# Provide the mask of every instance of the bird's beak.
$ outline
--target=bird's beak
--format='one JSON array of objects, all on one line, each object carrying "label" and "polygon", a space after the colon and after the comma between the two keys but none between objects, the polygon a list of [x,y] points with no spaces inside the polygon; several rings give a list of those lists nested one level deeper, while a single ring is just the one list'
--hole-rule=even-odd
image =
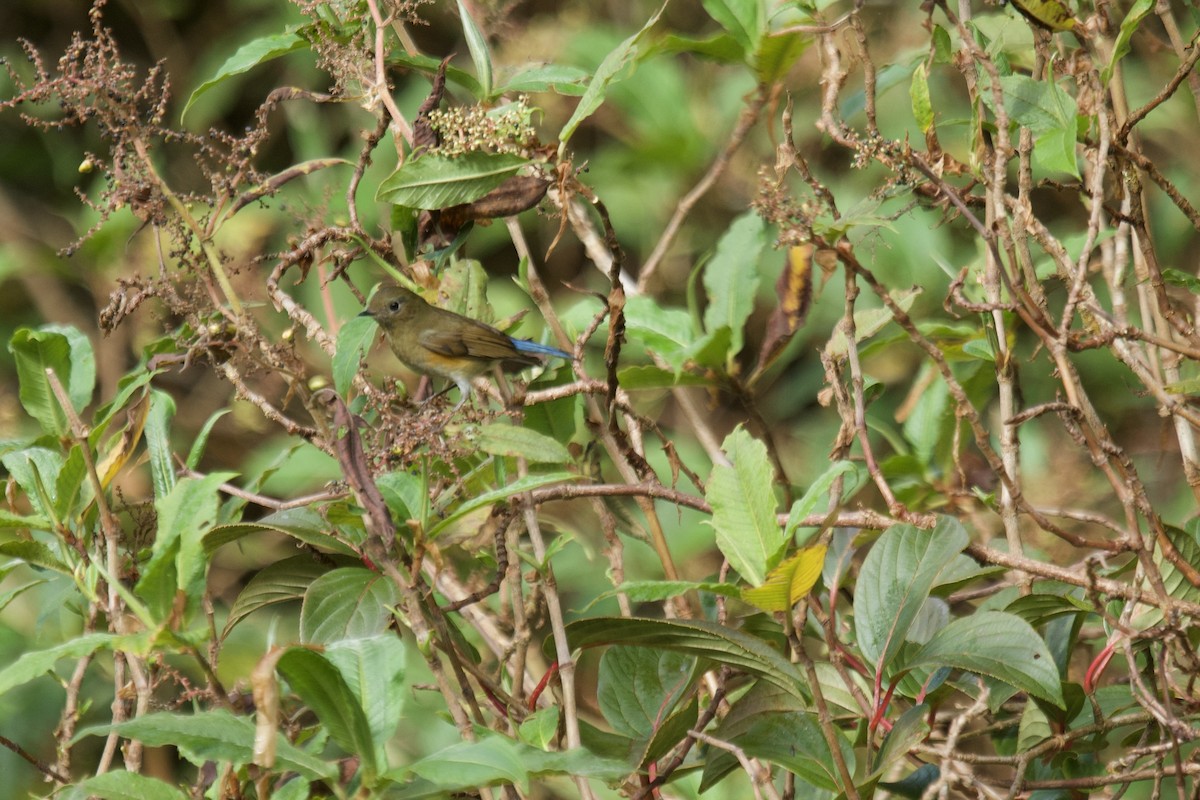
[{"label": "bird's beak", "polygon": [[374,316],[373,312],[368,309],[361,312],[356,316],[365,317],[372,317]]}]

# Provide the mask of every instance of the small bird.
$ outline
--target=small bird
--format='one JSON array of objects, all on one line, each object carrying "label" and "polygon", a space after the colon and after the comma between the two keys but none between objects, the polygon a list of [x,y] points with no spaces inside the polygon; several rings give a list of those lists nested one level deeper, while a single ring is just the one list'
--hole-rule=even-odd
[{"label": "small bird", "polygon": [[419,373],[450,379],[459,387],[462,396],[454,409],[463,405],[471,390],[471,379],[482,374],[496,363],[509,372],[542,363],[540,356],[552,356],[572,360],[570,354],[556,348],[509,336],[497,329],[471,318],[431,305],[415,293],[397,285],[387,285],[380,288],[360,315],[372,317],[383,328],[393,352],[403,363]]}]

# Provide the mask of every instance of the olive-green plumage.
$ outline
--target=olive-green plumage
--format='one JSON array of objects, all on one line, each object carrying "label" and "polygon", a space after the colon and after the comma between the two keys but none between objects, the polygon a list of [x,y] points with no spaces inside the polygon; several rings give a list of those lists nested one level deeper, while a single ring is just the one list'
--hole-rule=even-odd
[{"label": "olive-green plumage", "polygon": [[380,287],[361,315],[373,317],[384,331],[394,354],[409,367],[420,373],[452,380],[461,390],[462,396],[456,408],[464,402],[471,390],[470,380],[497,364],[507,371],[542,363],[541,355],[571,359],[571,355],[559,349],[512,337],[484,323],[432,305],[413,292],[397,285]]}]

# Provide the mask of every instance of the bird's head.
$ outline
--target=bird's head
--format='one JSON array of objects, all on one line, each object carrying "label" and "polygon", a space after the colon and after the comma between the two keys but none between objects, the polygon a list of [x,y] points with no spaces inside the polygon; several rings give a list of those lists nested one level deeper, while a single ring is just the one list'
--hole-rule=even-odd
[{"label": "bird's head", "polygon": [[413,313],[425,303],[419,296],[409,290],[397,285],[385,285],[380,288],[371,299],[367,307],[359,316],[371,316],[385,329],[389,328],[389,322],[401,319]]}]

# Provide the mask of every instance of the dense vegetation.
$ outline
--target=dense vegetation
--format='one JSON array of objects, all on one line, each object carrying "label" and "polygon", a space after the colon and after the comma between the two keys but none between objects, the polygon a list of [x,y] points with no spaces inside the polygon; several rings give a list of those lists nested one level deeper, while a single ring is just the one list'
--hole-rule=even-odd
[{"label": "dense vegetation", "polygon": [[[3,194],[0,390],[0,768],[8,792],[73,798],[532,797],[955,797],[1192,796],[1197,792],[1200,444],[1194,147],[1200,148],[1197,14],[1171,2],[829,3],[722,0],[671,4],[269,0],[231,4],[95,1],[90,11],[28,2],[0,10],[7,77],[0,82]],[[437,304],[575,356],[477,380],[468,402],[397,363],[362,308],[383,282],[401,282]]]}]

